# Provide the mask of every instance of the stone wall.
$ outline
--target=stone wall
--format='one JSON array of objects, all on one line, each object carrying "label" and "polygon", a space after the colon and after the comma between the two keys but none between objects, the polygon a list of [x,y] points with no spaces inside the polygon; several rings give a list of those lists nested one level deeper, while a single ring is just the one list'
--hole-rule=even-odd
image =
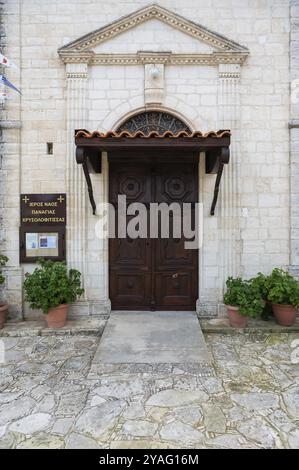
[{"label": "stone wall", "polygon": [[[22,319],[22,268],[19,264],[19,199],[21,180],[20,172],[21,168],[21,101],[18,93],[10,92],[8,102],[2,102],[1,119],[0,125],[2,136],[1,153],[0,188],[2,212],[1,211],[2,225],[0,247],[9,258],[8,264],[4,271],[6,279],[4,289],[4,298],[9,304],[9,318]],[[20,13],[18,4],[14,4],[14,11],[8,14],[6,1],[3,1],[1,15],[2,25],[2,45],[1,49],[5,55],[10,55],[16,63],[20,65]],[[21,70],[13,70],[3,67],[1,72],[17,86],[20,87],[21,81]],[[11,39],[14,39],[10,47]]]},{"label": "stone wall", "polygon": [[[3,146],[3,131],[0,127],[0,198],[1,196],[0,203],[0,249],[1,251],[4,238],[3,215],[3,199],[4,189],[2,181],[3,179],[3,168],[2,170],[3,154],[4,149]],[[1,50],[5,45],[5,34],[3,18],[3,11],[4,3],[2,0],[0,3],[0,40]],[[4,100],[0,100],[0,120],[4,119]],[[2,74],[5,68],[0,66],[0,73]],[[1,91],[2,91],[4,87],[1,87]]]},{"label": "stone wall", "polygon": [[290,255],[291,253],[290,263],[292,272],[297,276],[299,276],[299,194],[299,154],[298,150],[299,140],[299,0],[292,0],[290,14],[290,61],[291,99],[291,109],[289,126],[290,130],[290,190],[291,194],[290,205],[290,240],[291,246]]},{"label": "stone wall", "polygon": [[[252,275],[259,271],[269,272],[274,266],[288,267],[290,258],[289,227],[289,82],[290,1],[280,0],[243,1],[225,0],[161,0],[159,4],[247,47],[251,51],[248,60],[235,74],[212,65],[165,66],[164,95],[161,108],[179,113],[194,129],[209,130],[226,127],[233,129],[232,161],[225,175],[216,216],[210,217],[209,212],[215,176],[204,175],[204,155],[201,156],[200,199],[204,204],[204,245],[200,254],[200,296],[198,307],[201,314],[215,315],[221,311],[221,297],[225,279],[230,274]],[[21,308],[20,282],[22,273],[33,266],[18,266],[19,192],[67,192],[74,202],[70,210],[68,233],[69,263],[83,270],[86,298],[74,308],[73,314],[107,314],[109,310],[107,274],[108,265],[107,244],[96,239],[94,233],[95,218],[91,214],[83,182],[78,195],[74,181],[81,181],[80,168],[67,166],[73,163],[73,129],[79,125],[91,129],[107,130],[115,127],[122,118],[138,109],[144,109],[144,66],[91,66],[82,71],[63,64],[57,53],[58,47],[149,4],[146,0],[110,2],[102,0],[54,1],[38,0],[10,0],[5,2],[6,53],[20,66],[20,73],[12,69],[7,70],[8,78],[23,89],[21,100],[13,91],[6,105],[5,120],[15,123],[15,128],[4,129],[5,155],[1,187],[5,187],[4,204],[4,245],[10,259],[12,303],[19,305],[18,314]],[[126,52],[144,49],[180,52],[208,52],[209,47],[155,20],[102,44],[94,50],[104,52]],[[104,174],[93,177],[97,203],[106,198],[108,168],[105,159]],[[81,88],[75,88],[73,74],[83,74]],[[54,155],[47,155],[46,142],[54,142]],[[72,101],[75,92],[79,95],[83,112]],[[21,120],[22,128],[16,128]],[[25,308],[25,316],[31,315]]]}]

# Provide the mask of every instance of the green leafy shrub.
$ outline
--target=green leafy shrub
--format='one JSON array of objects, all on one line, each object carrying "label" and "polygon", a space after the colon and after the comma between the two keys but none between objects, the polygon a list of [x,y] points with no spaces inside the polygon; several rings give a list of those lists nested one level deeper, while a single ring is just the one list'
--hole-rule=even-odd
[{"label": "green leafy shrub", "polygon": [[261,297],[264,301],[267,301],[268,299],[269,290],[268,281],[268,277],[265,275],[261,273],[258,273],[258,275],[256,277],[251,279],[251,281],[252,285],[258,289],[260,293]]},{"label": "green leafy shrub", "polygon": [[4,267],[8,261],[8,258],[5,256],[1,254],[0,255],[0,285],[4,283],[5,279],[2,272],[2,267]]},{"label": "green leafy shrub", "polygon": [[224,296],[224,301],[225,305],[229,305],[239,307],[239,313],[244,316],[255,318],[261,314],[263,310],[264,306],[261,296],[259,288],[256,284],[251,281],[245,280],[240,279],[242,278],[235,278],[229,277],[226,283],[227,290]]},{"label": "green leafy shrub", "polygon": [[268,292],[267,299],[274,304],[287,305],[291,305],[298,308],[299,306],[299,283],[292,275],[285,271],[277,268],[272,271],[271,275],[267,277],[266,286]]},{"label": "green leafy shrub", "polygon": [[49,260],[44,260],[39,260],[40,267],[36,268],[32,274],[26,274],[26,278],[24,282],[25,300],[30,303],[30,307],[33,309],[40,309],[47,315],[49,308],[54,308],[62,304],[66,304],[74,302],[77,298],[83,294],[84,290],[81,286],[81,274],[79,271],[72,269],[68,270],[65,262],[57,262]]},{"label": "green leafy shrub", "polygon": [[268,277],[262,273],[258,273],[258,275],[252,279],[251,280],[252,284],[259,290],[261,297],[264,302],[263,313],[262,311],[261,318],[262,320],[267,321],[273,316],[272,307],[271,303],[267,302],[269,293],[268,281]]}]

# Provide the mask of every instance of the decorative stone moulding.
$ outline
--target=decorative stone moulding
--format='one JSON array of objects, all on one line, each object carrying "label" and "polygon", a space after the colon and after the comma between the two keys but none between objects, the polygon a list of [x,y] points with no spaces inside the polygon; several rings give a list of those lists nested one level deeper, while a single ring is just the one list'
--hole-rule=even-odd
[{"label": "decorative stone moulding", "polygon": [[[104,65],[134,65],[150,63],[156,63],[174,65],[189,65],[200,64],[204,65],[233,64],[243,64],[249,54],[249,50],[241,45],[227,38],[164,8],[158,5],[154,4],[124,17],[108,25],[90,33],[60,48],[58,52],[64,63],[74,63],[85,62],[89,64]],[[154,52],[148,51],[129,54],[119,54],[93,53],[92,48],[151,19],[157,19],[174,28],[212,47],[216,50],[210,54],[173,54],[170,52]]]},{"label": "decorative stone moulding", "polygon": [[241,73],[241,66],[237,64],[225,64],[221,63],[220,65],[219,63],[219,78],[222,79],[240,79]]},{"label": "decorative stone moulding", "polygon": [[88,76],[87,73],[66,73],[66,78],[73,78],[77,79],[81,78],[83,79],[87,79]]},{"label": "decorative stone moulding", "polygon": [[149,64],[145,64],[144,69],[145,67],[145,72],[144,95],[145,105],[158,104],[163,104],[164,96],[164,64],[158,63],[159,64],[151,63]]},{"label": "decorative stone moulding", "polygon": [[161,53],[153,53],[149,54],[145,52],[140,52],[129,54],[104,54],[94,53],[88,56],[72,52],[63,51],[59,53],[61,58],[65,64],[86,62],[90,65],[139,65],[157,63],[157,64],[161,63],[169,65],[212,65],[210,66],[221,64],[239,64],[241,65],[246,61],[248,54],[242,53],[220,53],[214,52],[211,54],[177,54],[169,53],[165,54]]}]

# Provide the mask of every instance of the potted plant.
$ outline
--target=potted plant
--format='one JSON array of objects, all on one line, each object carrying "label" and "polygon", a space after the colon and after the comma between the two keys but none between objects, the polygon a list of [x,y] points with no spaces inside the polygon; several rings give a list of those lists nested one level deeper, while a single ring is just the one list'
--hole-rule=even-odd
[{"label": "potted plant", "polygon": [[276,321],[283,326],[291,326],[295,323],[299,304],[299,283],[291,274],[281,269],[275,268],[267,279],[268,299],[272,304],[273,311]]},{"label": "potted plant", "polygon": [[264,305],[260,293],[259,288],[252,281],[244,280],[240,278],[235,278],[229,277],[226,283],[227,290],[224,296],[224,302],[227,308],[230,325],[237,328],[245,328],[247,325],[249,317],[255,318],[262,313]]},{"label": "potted plant", "polygon": [[267,284],[268,278],[262,273],[258,273],[258,275],[250,280],[251,284],[257,288],[259,290],[260,294],[261,297],[264,302],[267,302],[268,300],[268,290],[269,292],[268,286],[268,282]]},{"label": "potted plant", "polygon": [[24,282],[25,300],[29,302],[32,309],[41,309],[46,316],[48,327],[55,328],[59,328],[65,326],[68,308],[68,304],[74,302],[77,298],[83,294],[84,290],[81,286],[81,273],[73,269],[68,270],[65,262],[59,262],[41,259],[39,261],[40,267],[36,268],[32,274],[26,274],[26,278]]},{"label": "potted plant", "polygon": [[[0,328],[1,330],[4,326],[6,315],[8,310],[8,306],[6,303],[0,302]],[[3,276],[2,269],[6,264],[8,260],[9,259],[5,256],[1,254],[0,255],[0,285],[2,285],[5,281],[5,277]]]},{"label": "potted plant", "polygon": [[252,285],[253,285],[259,290],[261,298],[262,298],[264,305],[263,311],[261,315],[261,318],[266,321],[270,318],[269,317],[273,315],[272,306],[271,302],[268,300],[269,288],[268,281],[268,277],[262,273],[257,273],[259,274],[255,277],[251,279]]}]

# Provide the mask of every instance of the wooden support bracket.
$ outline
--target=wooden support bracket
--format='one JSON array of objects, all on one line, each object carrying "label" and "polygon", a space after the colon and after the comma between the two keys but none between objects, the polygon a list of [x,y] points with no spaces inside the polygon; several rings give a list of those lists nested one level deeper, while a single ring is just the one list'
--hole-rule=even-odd
[{"label": "wooden support bracket", "polygon": [[214,151],[207,152],[206,157],[206,173],[211,174],[217,174],[214,191],[214,195],[210,212],[211,216],[214,216],[219,194],[221,180],[223,175],[224,165],[228,164],[230,159],[230,151],[229,147],[222,147],[221,149]]},{"label": "wooden support bracket", "polygon": [[91,173],[101,173],[101,153],[99,150],[81,147],[76,147],[76,163],[82,165],[83,170],[87,186],[89,197],[90,203],[92,207],[93,215],[97,214],[96,213],[96,204],[94,198],[92,183],[90,176]]}]

